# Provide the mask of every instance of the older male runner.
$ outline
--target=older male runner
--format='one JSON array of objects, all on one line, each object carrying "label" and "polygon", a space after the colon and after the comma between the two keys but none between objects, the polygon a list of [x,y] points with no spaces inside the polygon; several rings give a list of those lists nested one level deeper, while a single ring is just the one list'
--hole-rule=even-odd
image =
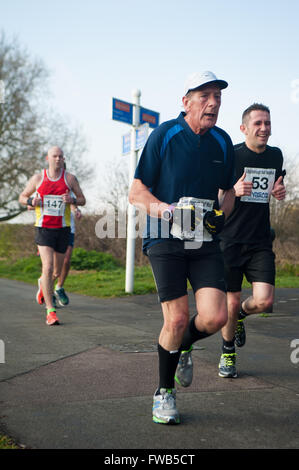
[{"label": "older male runner", "polygon": [[[174,378],[181,351],[191,346],[194,341],[208,336],[216,332],[227,322],[227,306],[225,288],[223,259],[216,236],[223,226],[225,217],[229,214],[234,202],[234,154],[231,140],[226,132],[215,126],[221,102],[221,90],[227,87],[227,81],[219,80],[212,72],[194,73],[187,79],[183,101],[184,111],[175,119],[163,123],[151,134],[142,153],[129,194],[130,203],[147,211],[147,232],[143,241],[143,250],[148,256],[152,267],[164,318],[164,323],[160,334],[158,346],[159,370],[159,384],[154,396],[153,411],[153,421],[159,423],[180,423],[180,418],[176,406],[176,391],[174,387]],[[198,314],[189,322],[189,314],[187,290],[187,279],[189,279],[194,291]],[[219,189],[224,191],[220,211],[218,199]]]}]

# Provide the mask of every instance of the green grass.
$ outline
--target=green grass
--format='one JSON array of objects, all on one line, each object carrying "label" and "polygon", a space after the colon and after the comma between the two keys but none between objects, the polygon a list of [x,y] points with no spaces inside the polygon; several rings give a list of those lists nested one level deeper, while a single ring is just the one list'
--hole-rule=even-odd
[{"label": "green grass", "polygon": [[[121,266],[119,262],[113,260],[111,256],[99,256],[99,254],[88,254],[90,260],[90,264],[86,263],[87,256],[85,252],[81,250],[76,256],[76,268],[81,266],[81,270],[71,271],[65,283],[65,287],[67,291],[96,297],[116,297],[128,295],[125,291],[125,267]],[[0,260],[0,277],[23,281],[33,284],[37,284],[36,283],[41,271],[41,262],[38,256],[33,255],[26,258],[21,258],[14,262],[7,260]],[[134,286],[134,294],[138,295],[156,292],[155,285],[150,265],[135,267]],[[282,267],[277,268],[276,287],[295,288],[299,288],[299,266],[286,265]],[[250,287],[250,284],[244,279],[243,288]],[[84,260],[84,262],[80,262],[80,255]],[[92,269],[87,269],[90,265]],[[93,269],[98,266],[98,270]],[[99,260],[97,264],[94,261]]]},{"label": "green grass", "polygon": [[[94,269],[73,271],[72,268],[68,277],[65,283],[65,289],[69,292],[77,293],[97,297],[113,297],[129,295],[125,291],[125,276],[126,278],[125,268],[119,265],[110,264],[110,269],[102,269],[98,271]],[[31,284],[36,284],[41,272],[41,262],[38,256],[33,255],[27,258],[21,258],[15,262],[4,260],[0,261],[0,277],[27,282]],[[153,278],[151,270],[149,266],[136,266],[134,273],[134,294],[144,294],[156,292],[155,284]]]}]

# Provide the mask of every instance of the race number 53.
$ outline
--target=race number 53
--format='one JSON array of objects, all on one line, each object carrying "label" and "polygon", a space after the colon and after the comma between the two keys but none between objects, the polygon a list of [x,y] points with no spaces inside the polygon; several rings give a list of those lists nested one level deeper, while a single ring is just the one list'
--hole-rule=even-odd
[{"label": "race number 53", "polygon": [[252,182],[253,184],[252,189],[260,189],[264,190],[268,189],[269,185],[269,181],[267,177],[263,177],[255,176],[252,178]]},{"label": "race number 53", "polygon": [[241,199],[242,202],[267,203],[269,202],[271,191],[272,191],[275,179],[275,169],[269,169],[257,168],[245,167],[244,169],[246,176],[244,182],[252,182],[252,190],[250,196],[242,196]]}]

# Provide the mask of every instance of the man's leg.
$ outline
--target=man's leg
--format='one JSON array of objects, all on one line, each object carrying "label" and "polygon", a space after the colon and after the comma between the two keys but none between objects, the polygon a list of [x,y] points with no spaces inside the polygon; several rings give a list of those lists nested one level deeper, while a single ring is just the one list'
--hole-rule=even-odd
[{"label": "man's leg", "polygon": [[188,322],[188,304],[186,270],[183,244],[179,241],[166,241],[151,247],[148,253],[160,300],[163,314],[164,323],[159,337],[158,346],[159,376],[159,384],[153,399],[153,421],[157,423],[168,424],[180,422],[179,414],[176,408],[176,391],[174,387],[174,376],[180,353],[179,349],[182,339],[184,331]]},{"label": "man's leg", "polygon": [[155,393],[153,400],[153,421],[157,423],[166,424],[178,424],[180,420],[179,414],[176,408],[176,391],[174,387],[174,378],[175,372],[180,356],[180,351],[179,347],[181,343],[183,335],[187,325],[189,316],[188,309],[188,296],[185,295],[177,299],[161,302],[162,307],[164,322],[159,338],[158,348],[159,368],[159,385]]},{"label": "man's leg", "polygon": [[39,246],[38,247],[42,264],[41,284],[47,310],[53,308],[53,277],[54,255],[54,249],[48,246]]},{"label": "man's leg", "polygon": [[[270,309],[272,307],[274,299],[275,283],[275,256],[272,250],[269,246],[255,248],[250,254],[250,258],[246,264],[245,273],[248,280],[252,285],[252,295],[250,296],[242,302],[238,323],[242,322],[244,327],[244,319],[249,315],[263,312]],[[238,339],[236,334],[236,344],[239,346],[245,345],[245,341],[241,341],[241,344],[238,344]]]},{"label": "man's leg", "polygon": [[235,341],[235,334],[237,326],[241,303],[241,292],[227,292],[227,296],[228,318],[227,322],[224,326],[221,331],[222,335],[222,354],[220,359],[219,368],[219,373],[218,373],[220,377],[228,378],[237,377],[236,364]]},{"label": "man's leg", "polygon": [[60,274],[56,275],[55,279],[57,279],[57,284],[56,288],[60,288],[63,287],[65,281],[68,275],[70,269],[71,263],[71,259],[73,247],[69,245],[65,254]]},{"label": "man's leg", "polygon": [[56,279],[58,280],[55,289],[55,294],[58,299],[58,301],[61,306],[65,306],[69,304],[69,299],[63,287],[64,282],[68,274],[70,268],[71,262],[71,256],[73,247],[69,245],[65,254],[62,265],[60,269],[56,267],[56,263],[54,263],[54,280]]},{"label": "man's leg", "polygon": [[59,321],[56,315],[56,310],[53,304],[53,276],[54,254],[54,249],[48,246],[39,246],[39,251],[41,259],[42,265],[41,285],[46,306],[47,312],[46,322],[48,326],[59,324]]},{"label": "man's leg", "polygon": [[234,341],[235,332],[236,328],[241,305],[241,292],[227,292],[227,296],[228,318],[227,322],[224,326],[221,331],[223,339],[228,342]]},{"label": "man's leg", "polygon": [[242,302],[242,308],[247,315],[255,314],[257,313],[261,313],[273,306],[275,288],[273,285],[263,282],[252,282],[252,296],[249,297]]},{"label": "man's leg", "polygon": [[55,251],[53,257],[54,261],[53,276],[52,275],[53,281],[53,286],[56,279],[59,278],[60,274],[61,274],[64,262],[65,257],[65,253],[60,253]]},{"label": "man's leg", "polygon": [[159,338],[158,350],[159,354],[159,367],[160,375],[159,388],[174,388],[174,376],[180,354],[180,347],[184,333],[188,324],[189,319],[188,296],[186,295],[174,300],[163,302],[162,307],[164,322]]},{"label": "man's leg", "polygon": [[196,341],[206,338],[220,330],[227,320],[227,309],[226,294],[221,289],[204,287],[196,291],[195,296],[197,312],[196,316],[192,318],[188,325],[183,338],[181,348],[182,351],[175,377],[176,381],[182,386],[187,387],[192,384],[193,374],[193,365],[191,356],[192,346]]}]

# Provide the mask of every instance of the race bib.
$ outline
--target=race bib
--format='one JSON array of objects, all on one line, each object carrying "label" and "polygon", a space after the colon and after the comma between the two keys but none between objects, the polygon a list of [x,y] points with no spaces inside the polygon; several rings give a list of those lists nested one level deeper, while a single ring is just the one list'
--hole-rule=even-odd
[{"label": "race bib", "polygon": [[63,201],[62,196],[56,195],[45,195],[43,199],[43,209],[44,215],[53,216],[63,216],[65,211],[65,204]]},{"label": "race bib", "polygon": [[185,241],[185,248],[199,248],[202,244],[203,241],[212,241],[212,235],[208,233],[208,232],[203,225],[203,217],[205,212],[213,209],[214,200],[201,199],[190,197],[182,197],[176,205],[183,207],[192,204],[195,208],[195,213],[196,223],[194,231],[190,230],[188,226],[183,228],[181,225],[173,223],[171,230],[171,234],[175,237]]},{"label": "race bib", "polygon": [[243,196],[239,199],[244,202],[268,203],[270,199],[271,192],[273,188],[275,180],[275,169],[271,169],[253,168],[245,167],[244,169],[246,176],[244,181],[249,182],[253,182],[252,191],[250,196]]}]

